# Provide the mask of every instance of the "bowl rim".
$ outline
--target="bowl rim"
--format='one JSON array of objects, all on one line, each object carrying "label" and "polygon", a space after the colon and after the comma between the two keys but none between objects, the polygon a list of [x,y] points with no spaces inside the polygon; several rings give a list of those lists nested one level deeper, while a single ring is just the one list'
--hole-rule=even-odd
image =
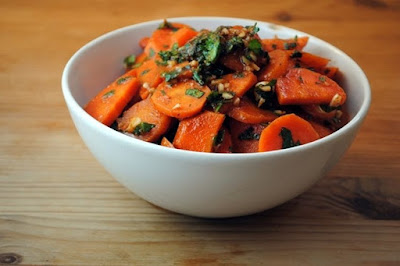
[{"label": "bowl rim", "polygon": [[146,142],[126,135],[111,128],[99,122],[91,116],[80,106],[72,95],[69,83],[69,77],[73,67],[79,57],[98,43],[103,41],[113,36],[135,28],[160,24],[164,19],[153,20],[134,24],[126,26],[113,30],[101,35],[90,41],[77,50],[67,62],[62,73],[61,84],[63,95],[70,112],[73,112],[87,123],[87,125],[115,140],[120,141],[128,145],[138,145],[144,149],[153,149],[157,152],[161,153],[165,153],[170,156],[174,155],[177,157],[184,158],[189,155],[201,159],[220,159],[227,160],[238,159],[267,158],[271,156],[283,156],[289,153],[300,153],[305,150],[333,141],[353,128],[360,126],[367,114],[371,103],[371,89],[370,84],[366,75],[359,65],[348,55],[340,49],[325,41],[311,34],[300,31],[296,29],[265,21],[244,18],[212,16],[188,16],[186,17],[178,17],[168,18],[168,21],[183,22],[189,24],[195,20],[204,20],[208,21],[217,20],[238,21],[238,23],[245,23],[252,24],[257,23],[267,27],[274,28],[285,31],[294,32],[299,35],[305,35],[326,46],[331,50],[343,57],[353,65],[357,74],[362,82],[360,85],[364,91],[365,97],[359,109],[353,118],[341,128],[327,136],[312,142],[288,149],[284,149],[265,152],[247,153],[209,153],[169,148],[153,143]]}]

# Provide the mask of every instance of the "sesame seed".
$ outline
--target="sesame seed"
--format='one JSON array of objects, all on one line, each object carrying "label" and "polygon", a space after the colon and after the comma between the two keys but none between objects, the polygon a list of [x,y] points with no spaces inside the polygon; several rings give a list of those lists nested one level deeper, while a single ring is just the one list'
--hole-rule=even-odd
[{"label": "sesame seed", "polygon": [[231,93],[225,92],[222,93],[222,98],[227,99],[225,100],[229,100],[233,98],[234,97]]},{"label": "sesame seed", "polygon": [[172,111],[173,110],[180,108],[182,106],[178,103],[172,107]]},{"label": "sesame seed", "polygon": [[329,106],[332,107],[337,107],[339,106],[342,99],[342,98],[339,94],[335,94],[332,98],[330,103]]},{"label": "sesame seed", "polygon": [[225,87],[224,86],[222,83],[219,83],[218,86],[218,92],[222,93],[223,92]]},{"label": "sesame seed", "polygon": [[274,110],[274,113],[279,116],[284,115],[286,112],[282,110]]},{"label": "sesame seed", "polygon": [[170,60],[167,62],[169,67],[172,67],[176,65],[178,63],[174,60]]},{"label": "sesame seed", "polygon": [[260,67],[259,67],[254,63],[251,62],[250,66],[255,70],[258,71],[260,70]]},{"label": "sesame seed", "polygon": [[136,127],[137,126],[141,123],[141,119],[139,117],[135,117],[130,120],[128,125],[126,129],[124,130],[127,132],[133,132],[133,131]]},{"label": "sesame seed", "polygon": [[144,82],[142,86],[146,89],[149,89],[150,87],[148,83],[146,82]]},{"label": "sesame seed", "polygon": [[260,98],[258,102],[258,105],[256,106],[260,107],[263,106],[261,105],[265,103],[265,99],[264,98]]},{"label": "sesame seed", "polygon": [[194,60],[193,59],[190,63],[190,66],[195,67],[199,66],[198,65],[198,61]]},{"label": "sesame seed", "polygon": [[234,107],[235,106],[238,106],[239,105],[241,100],[240,99],[239,97],[236,97],[233,102]]},{"label": "sesame seed", "polygon": [[249,55],[252,59],[253,61],[257,61],[257,58],[255,54],[253,53],[255,52],[250,52]]},{"label": "sesame seed", "polygon": [[335,117],[337,118],[341,118],[343,114],[343,112],[339,110],[336,110]]},{"label": "sesame seed", "polygon": [[251,62],[244,56],[242,56],[241,59],[244,64],[249,65]]}]

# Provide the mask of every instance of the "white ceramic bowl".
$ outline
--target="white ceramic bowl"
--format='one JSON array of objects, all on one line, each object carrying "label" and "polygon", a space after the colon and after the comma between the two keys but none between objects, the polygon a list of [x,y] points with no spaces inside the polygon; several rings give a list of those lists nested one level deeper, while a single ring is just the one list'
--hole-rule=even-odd
[{"label": "white ceramic bowl", "polygon": [[333,167],[349,147],[367,113],[371,99],[369,82],[360,67],[346,54],[329,44],[308,34],[281,26],[263,22],[236,18],[212,17],[188,17],[168,20],[188,24],[197,29],[205,28],[214,29],[220,25],[253,25],[256,21],[260,30],[259,35],[263,38],[268,38],[276,35],[282,38],[306,35],[310,37],[306,50],[331,59],[331,64],[339,67],[344,74],[341,83],[348,95],[347,103],[351,121],[338,131],[320,140],[290,149],[262,153],[246,154],[215,154],[195,152],[167,148],[135,139],[120,133],[98,122],[85,112],[82,108],[89,100],[124,71],[122,61],[127,55],[141,52],[137,42],[144,36],[149,36],[162,20],[146,22],[122,28],[103,35],[87,44],[74,54],[65,67],[62,78],[62,89],[69,111],[77,129],[84,142],[95,157],[115,179],[142,198],[165,209],[184,214],[203,217],[230,217],[251,214],[271,208],[293,198],[306,190]]}]

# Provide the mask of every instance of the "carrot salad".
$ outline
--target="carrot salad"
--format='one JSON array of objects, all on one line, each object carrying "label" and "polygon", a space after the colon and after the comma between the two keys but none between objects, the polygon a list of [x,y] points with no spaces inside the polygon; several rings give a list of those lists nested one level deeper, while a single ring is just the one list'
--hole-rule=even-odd
[{"label": "carrot salad", "polygon": [[329,59],[303,51],[308,41],[308,36],[294,36],[290,39],[261,39],[258,34],[259,29],[256,25],[240,26],[220,26],[215,31],[203,30],[198,31],[187,25],[164,21],[150,36],[142,38],[139,43],[143,51],[139,54],[128,55],[124,60],[126,72],[105,88],[85,106],[85,110],[98,121],[134,138],[172,148],[203,152],[228,153],[239,153],[262,152],[289,148],[317,140],[330,134],[344,125],[347,121],[343,106],[346,101],[346,93],[335,80],[339,68],[328,65]]}]

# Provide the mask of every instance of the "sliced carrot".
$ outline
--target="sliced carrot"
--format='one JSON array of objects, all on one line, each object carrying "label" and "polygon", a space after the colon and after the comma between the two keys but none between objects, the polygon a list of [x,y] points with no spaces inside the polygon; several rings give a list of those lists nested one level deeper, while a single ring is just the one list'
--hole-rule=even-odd
[{"label": "sliced carrot", "polygon": [[240,58],[242,55],[242,53],[233,52],[226,55],[222,56],[221,60],[220,58],[222,64],[226,67],[236,72],[241,72],[244,70],[244,66],[240,59]]},{"label": "sliced carrot", "polygon": [[327,76],[328,77],[332,79],[335,79],[336,75],[336,74],[338,71],[339,70],[338,67],[325,67],[320,73]]},{"label": "sliced carrot", "polygon": [[204,111],[196,116],[182,120],[179,124],[173,143],[174,147],[187,150],[203,152],[212,152],[213,150],[215,138],[219,131],[225,118],[225,115],[208,111]]},{"label": "sliced carrot", "polygon": [[139,81],[135,76],[136,71],[132,70],[121,76],[95,96],[85,107],[85,111],[97,120],[106,125],[109,126],[115,121],[122,112],[125,107],[130,101],[137,93],[139,89],[140,85]]},{"label": "sliced carrot", "polygon": [[156,108],[161,112],[169,116],[174,117],[181,119],[193,116],[201,112],[204,105],[205,105],[207,98],[211,91],[207,86],[202,86],[193,80],[186,80],[188,81],[183,81],[174,85],[164,82],[159,85],[153,94],[151,98]]},{"label": "sliced carrot", "polygon": [[137,75],[142,85],[141,86],[140,91],[139,93],[142,99],[143,99],[147,98],[151,90],[154,90],[162,81],[162,69],[156,64],[155,60],[149,60],[144,62],[141,66],[136,69],[137,71]]},{"label": "sliced carrot", "polygon": [[290,58],[289,54],[285,51],[281,50],[274,50],[270,52],[269,53],[270,61],[268,65],[262,69],[258,75],[258,80],[261,81],[269,81],[273,79],[277,79],[282,76],[285,75],[288,70],[290,63]]},{"label": "sliced carrot", "polygon": [[308,41],[309,37],[305,36],[303,37],[299,37],[291,39],[281,39],[277,38],[271,39],[265,39],[261,40],[264,51],[265,50],[269,52],[276,50],[301,50],[304,48]]},{"label": "sliced carrot", "polygon": [[255,85],[257,81],[257,77],[250,71],[245,71],[236,73],[230,74],[228,74],[222,77],[225,80],[229,83],[229,87],[226,89],[229,91],[234,92],[236,97],[242,97],[249,89]]},{"label": "sliced carrot", "polygon": [[143,37],[139,42],[139,46],[143,49],[146,47],[150,39],[150,37]]},{"label": "sliced carrot", "polygon": [[217,153],[232,153],[232,148],[233,150],[232,143],[232,137],[229,131],[226,127],[222,127],[222,129],[217,133],[222,135],[222,142],[216,146],[215,151]]},{"label": "sliced carrot", "polygon": [[180,47],[187,43],[187,42],[198,34],[199,33],[190,27],[186,26],[183,26],[178,29],[178,30],[174,32],[171,38],[171,40],[172,44],[177,43],[179,47]]},{"label": "sliced carrot", "polygon": [[173,144],[165,137],[163,137],[161,141],[161,146],[169,147],[170,148],[174,148]]},{"label": "sliced carrot", "polygon": [[133,105],[133,106],[123,113],[123,116],[117,120],[118,124],[118,129],[124,132],[131,133],[137,138],[145,141],[152,142],[156,141],[167,131],[169,127],[171,122],[171,118],[158,111],[154,106],[150,99],[146,99],[139,102]]},{"label": "sliced carrot", "polygon": [[305,65],[306,68],[312,68],[316,70],[316,71],[324,69],[329,62],[330,60],[326,58],[322,57],[309,53],[305,52],[301,52],[301,57],[298,58],[298,59],[301,63]]},{"label": "sliced carrot", "polygon": [[136,61],[135,62],[136,68],[140,67],[143,62],[148,60],[149,59],[145,53],[143,53],[139,54],[136,58]]},{"label": "sliced carrot", "polygon": [[289,115],[284,115],[276,119],[267,126],[262,132],[260,136],[259,147],[260,152],[276,150],[287,148],[300,145],[314,141],[320,138],[318,134],[309,122],[298,116],[294,114],[287,114]]},{"label": "sliced carrot", "polygon": [[294,105],[323,104],[329,104],[334,107],[341,105],[346,101],[346,94],[344,91],[336,82],[325,76],[310,70],[302,68],[294,68],[289,70],[285,77],[279,78],[276,85],[276,92],[279,104],[284,105]]},{"label": "sliced carrot", "polygon": [[266,126],[261,124],[250,124],[242,123],[233,119],[229,119],[229,125],[231,130],[232,138],[232,149],[234,153],[251,153],[258,152],[258,148],[259,138],[262,131]]},{"label": "sliced carrot", "polygon": [[272,111],[264,110],[259,108],[248,99],[244,96],[240,101],[239,105],[233,106],[227,114],[234,119],[243,123],[252,124],[257,124],[261,123],[270,122],[278,117]]},{"label": "sliced carrot", "polygon": [[333,133],[333,132],[334,131],[318,122],[312,120],[308,120],[308,121],[312,126],[318,134],[320,138],[322,138],[329,135]]}]

